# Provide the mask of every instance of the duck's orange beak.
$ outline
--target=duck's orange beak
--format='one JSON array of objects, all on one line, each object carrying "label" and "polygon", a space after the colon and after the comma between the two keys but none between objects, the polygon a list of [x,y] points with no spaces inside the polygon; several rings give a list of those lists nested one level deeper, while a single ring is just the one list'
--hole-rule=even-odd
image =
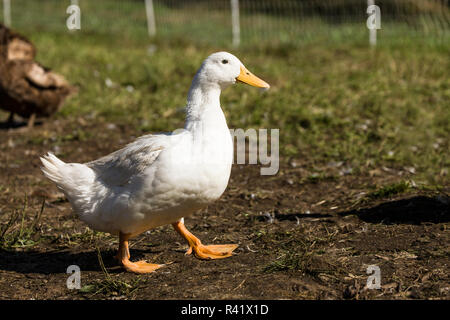
[{"label": "duck's orange beak", "polygon": [[238,81],[249,84],[249,85],[261,88],[266,88],[266,89],[270,88],[270,85],[250,72],[245,67],[241,65],[240,70],[240,75],[235,79]]}]

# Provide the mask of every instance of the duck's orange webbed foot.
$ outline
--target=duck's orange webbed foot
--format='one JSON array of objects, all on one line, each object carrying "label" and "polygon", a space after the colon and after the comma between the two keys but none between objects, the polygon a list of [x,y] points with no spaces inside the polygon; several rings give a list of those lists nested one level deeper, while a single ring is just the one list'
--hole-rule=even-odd
[{"label": "duck's orange webbed foot", "polygon": [[210,259],[220,259],[229,257],[233,254],[231,253],[239,246],[234,244],[216,245],[203,245],[200,240],[187,230],[183,222],[179,221],[172,224],[175,230],[185,239],[186,239],[189,245],[189,249],[187,250],[186,254],[190,254],[194,251],[195,256],[201,259],[209,260]]},{"label": "duck's orange webbed foot", "polygon": [[127,259],[121,261],[122,265],[127,271],[140,274],[151,273],[165,265],[148,263],[145,261],[131,262],[131,261]]},{"label": "duck's orange webbed foot", "polygon": [[129,247],[128,242],[129,236],[122,233],[120,233],[119,248],[118,255],[117,253],[116,257],[122,265],[127,271],[141,274],[154,272],[154,271],[165,265],[164,264],[160,265],[161,264],[154,264],[148,263],[144,261],[132,262],[128,259],[130,259]]}]

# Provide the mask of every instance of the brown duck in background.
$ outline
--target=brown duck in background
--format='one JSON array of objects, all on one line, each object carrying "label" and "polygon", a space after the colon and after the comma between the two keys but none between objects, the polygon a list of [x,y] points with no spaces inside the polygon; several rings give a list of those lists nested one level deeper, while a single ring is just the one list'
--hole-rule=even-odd
[{"label": "brown duck in background", "polygon": [[76,91],[62,76],[57,74],[42,66],[34,60],[36,53],[36,49],[32,43],[24,37],[12,31],[0,23],[0,108],[11,112],[8,121],[9,125],[14,123],[14,114],[17,114],[24,118],[28,118],[28,127],[32,128],[36,117],[48,117],[58,111],[68,96]]}]

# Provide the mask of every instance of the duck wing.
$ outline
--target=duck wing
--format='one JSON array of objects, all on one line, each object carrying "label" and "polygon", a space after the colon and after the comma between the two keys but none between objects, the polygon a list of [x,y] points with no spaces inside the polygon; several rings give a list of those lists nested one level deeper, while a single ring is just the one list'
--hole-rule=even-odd
[{"label": "duck wing", "polygon": [[131,178],[141,173],[147,168],[152,165],[164,148],[167,147],[168,139],[169,134],[160,134],[156,135],[149,135],[143,136],[119,150],[101,158],[85,164],[89,167],[97,174],[97,179],[109,186],[123,186],[127,184]]}]

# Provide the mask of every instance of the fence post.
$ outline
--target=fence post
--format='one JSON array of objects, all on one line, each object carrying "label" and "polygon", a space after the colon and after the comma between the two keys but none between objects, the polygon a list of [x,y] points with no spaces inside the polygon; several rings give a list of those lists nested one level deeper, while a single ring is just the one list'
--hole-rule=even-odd
[{"label": "fence post", "polygon": [[240,28],[239,7],[239,0],[230,0],[231,4],[231,8],[232,28],[233,46],[237,48],[240,44]]},{"label": "fence post", "polygon": [[3,0],[3,8],[4,20],[4,24],[8,27],[12,26],[11,25],[11,5],[10,0]]},{"label": "fence post", "polygon": [[156,28],[155,17],[154,13],[153,0],[145,0],[146,11],[147,19],[148,32],[150,37],[152,37],[156,35]]},{"label": "fence post", "polygon": [[[377,30],[376,28],[373,28],[369,29],[369,42],[371,46],[376,46],[377,38]],[[367,6],[369,7],[375,4],[375,1],[373,0],[367,0]]]}]

